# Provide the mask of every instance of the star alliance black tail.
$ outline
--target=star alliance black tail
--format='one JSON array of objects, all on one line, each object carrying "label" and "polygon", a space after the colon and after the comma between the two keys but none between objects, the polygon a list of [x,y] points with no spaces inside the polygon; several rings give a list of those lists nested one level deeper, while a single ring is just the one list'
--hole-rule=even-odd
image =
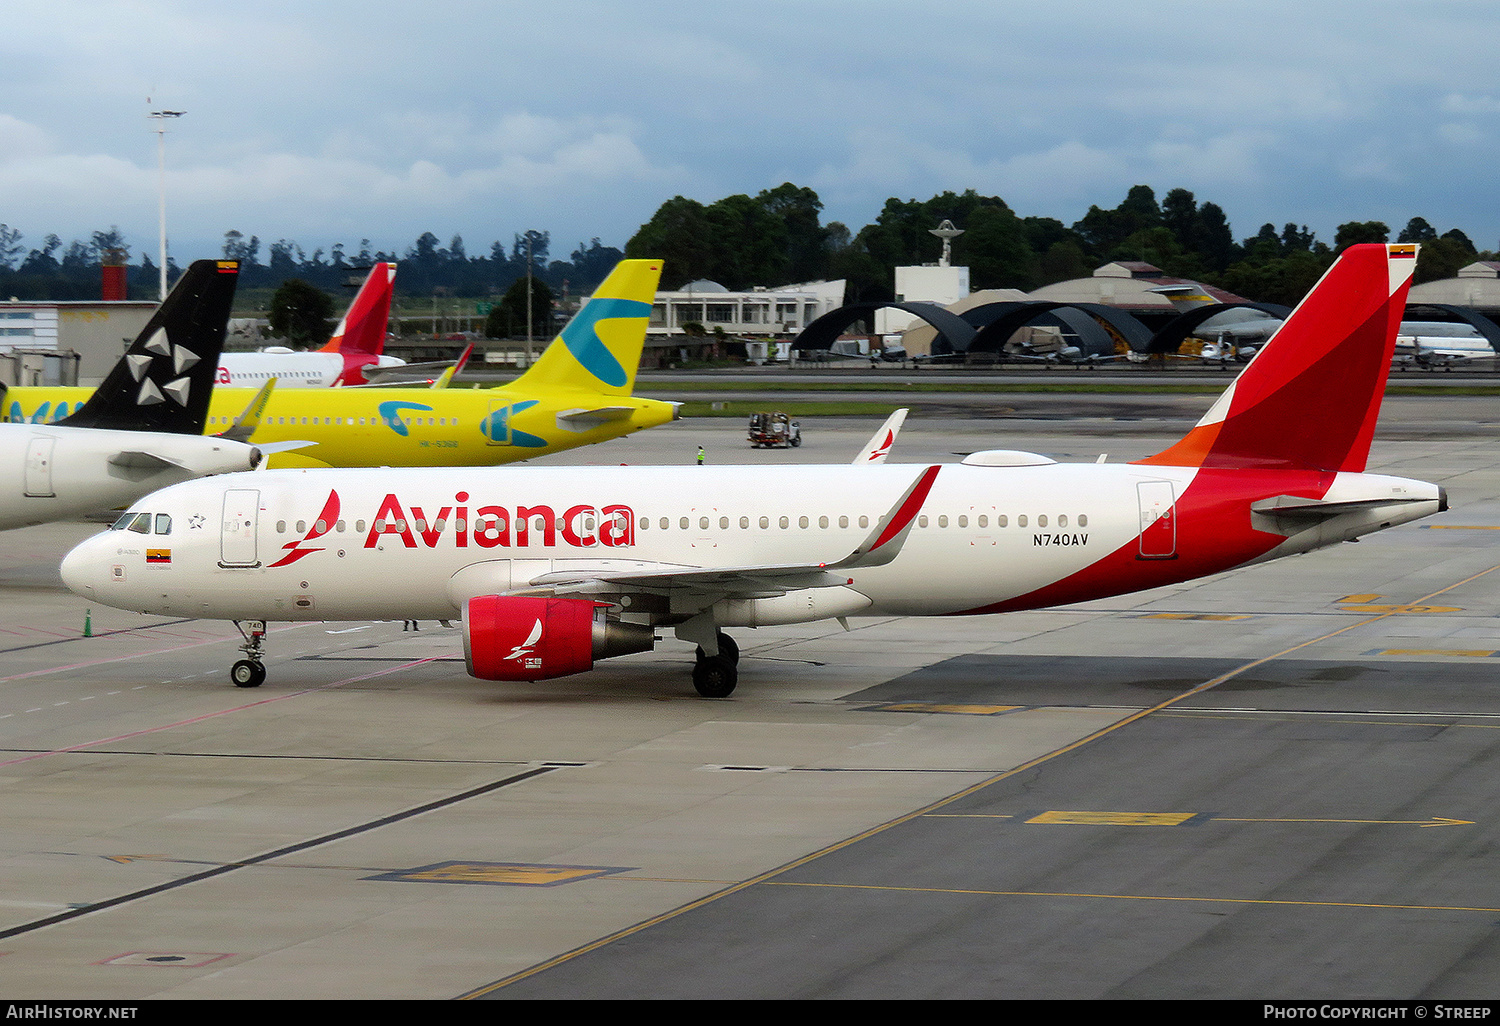
[{"label": "star alliance black tail", "polygon": [[238,260],[200,260],[192,263],[132,345],[85,404],[73,414],[56,422],[67,426],[195,434],[203,433],[210,398],[226,333],[239,270]]}]

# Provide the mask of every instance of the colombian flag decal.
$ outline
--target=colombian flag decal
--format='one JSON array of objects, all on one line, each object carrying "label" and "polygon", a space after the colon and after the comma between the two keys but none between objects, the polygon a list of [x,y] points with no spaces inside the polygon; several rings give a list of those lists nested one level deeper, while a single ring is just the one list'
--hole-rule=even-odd
[{"label": "colombian flag decal", "polygon": [[146,560],[147,564],[171,564],[171,549],[146,549]]}]

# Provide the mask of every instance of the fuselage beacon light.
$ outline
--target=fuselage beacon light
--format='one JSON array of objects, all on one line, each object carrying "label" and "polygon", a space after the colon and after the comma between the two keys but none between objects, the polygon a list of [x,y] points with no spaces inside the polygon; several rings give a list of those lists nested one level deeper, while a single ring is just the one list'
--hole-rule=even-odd
[{"label": "fuselage beacon light", "polygon": [[[134,504],[132,516],[170,515],[172,533],[151,543],[169,556],[150,560],[130,518],[72,550],[61,571],[69,587],[94,601],[151,613],[248,621],[461,617],[469,672],[491,680],[539,680],[585,671],[601,658],[649,649],[662,629],[698,646],[693,683],[704,696],[727,696],[737,680],[737,648],[725,630],[865,615],[931,616],[1006,612],[1075,602],[1167,585],[1344,541],[1443,511],[1446,495],[1433,484],[1364,472],[1415,253],[1413,245],[1361,245],[1349,248],[1193,430],[1163,453],[1131,464],[1062,464],[1032,453],[980,452],[955,465],[748,466],[280,471],[177,485]],[[233,679],[248,686],[264,679],[260,628],[253,629]]]}]

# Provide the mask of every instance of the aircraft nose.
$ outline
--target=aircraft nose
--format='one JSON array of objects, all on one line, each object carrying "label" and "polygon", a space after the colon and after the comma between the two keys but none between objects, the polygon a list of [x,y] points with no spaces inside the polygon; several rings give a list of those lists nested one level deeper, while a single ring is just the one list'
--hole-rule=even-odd
[{"label": "aircraft nose", "polygon": [[94,599],[98,598],[98,584],[105,570],[103,563],[96,553],[98,547],[94,539],[88,539],[75,547],[64,557],[60,569],[64,584],[74,593],[84,597]]}]

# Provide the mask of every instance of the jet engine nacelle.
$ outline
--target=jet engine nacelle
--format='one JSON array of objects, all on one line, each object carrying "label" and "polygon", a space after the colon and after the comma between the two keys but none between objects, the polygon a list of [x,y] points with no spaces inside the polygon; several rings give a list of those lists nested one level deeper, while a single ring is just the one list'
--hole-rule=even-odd
[{"label": "jet engine nacelle", "polygon": [[535,681],[570,675],[591,669],[596,659],[652,649],[655,635],[650,626],[607,621],[602,613],[607,606],[592,600],[490,596],[470,598],[464,605],[464,646],[467,669],[472,676],[488,680]]}]

